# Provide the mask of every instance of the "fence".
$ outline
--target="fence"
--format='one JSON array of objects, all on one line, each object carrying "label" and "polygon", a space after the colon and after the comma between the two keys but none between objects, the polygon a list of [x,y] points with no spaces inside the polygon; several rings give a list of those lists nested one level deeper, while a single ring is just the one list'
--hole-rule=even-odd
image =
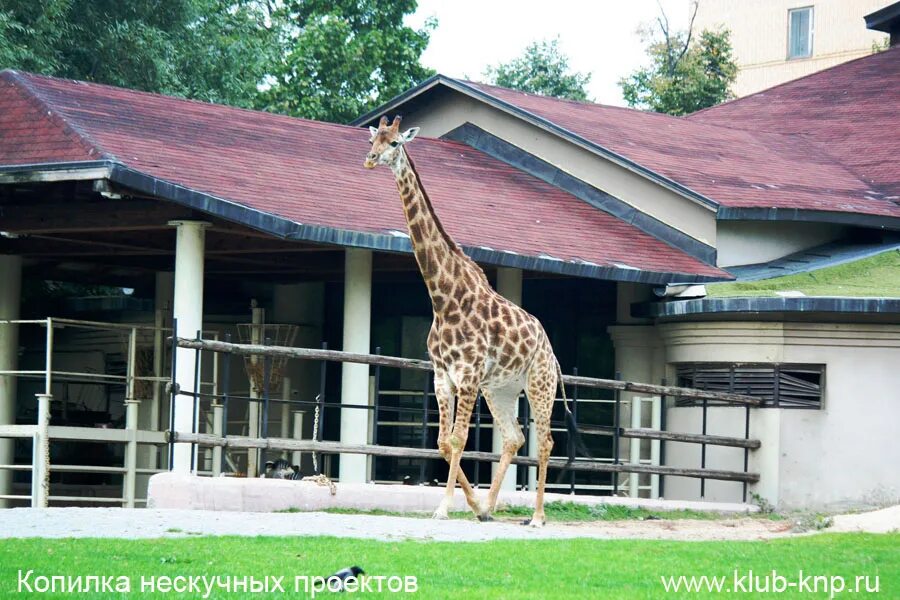
[{"label": "fence", "polygon": [[[635,475],[648,474],[660,477],[656,486],[661,494],[666,476],[700,478],[701,496],[707,479],[743,482],[745,500],[747,484],[758,480],[758,474],[747,472],[749,451],[760,447],[760,442],[749,437],[750,407],[760,405],[759,399],[737,394],[661,385],[564,375],[563,380],[577,400],[578,387],[613,390],[614,421],[612,426],[581,427],[582,433],[613,436],[613,454],[611,464],[595,459],[579,460],[572,464],[562,461],[551,461],[550,467],[598,473],[629,473],[629,487],[632,492],[637,488]],[[328,361],[367,364],[375,367],[373,403],[363,405],[342,403],[334,408],[372,410],[376,424],[381,407],[379,387],[380,369],[384,367],[432,371],[431,363],[422,360],[321,349],[280,347],[256,344],[234,344],[229,341],[203,340],[198,338],[173,338],[173,346],[203,351],[270,358],[321,360],[323,371]],[[377,445],[377,434],[370,444],[352,444],[323,440],[321,422],[315,440],[294,440],[264,436],[256,438],[226,436],[218,432],[208,434],[169,432],[169,441],[218,448],[312,452],[319,455],[350,454],[432,460],[444,460],[436,449]],[[701,444],[701,468],[684,468],[653,464],[640,464],[637,460],[636,444],[645,439],[660,443],[655,451],[657,462],[664,462],[666,441]],[[668,396],[696,398],[703,401],[703,430],[699,435],[665,431],[663,407]],[[706,413],[709,400],[745,406],[745,438],[708,435]],[[641,398],[632,402],[632,427],[622,427],[620,423],[622,391],[659,395],[658,399],[649,401],[657,408],[652,428],[640,428]],[[742,472],[706,469],[706,445],[717,445],[744,449],[744,468]],[[493,462],[499,461],[500,455],[476,450],[463,453],[463,459]],[[428,425],[428,384],[423,392],[422,424],[423,442]],[[630,440],[629,462],[620,461],[620,442],[622,438]],[[512,464],[536,466],[538,461],[534,457],[515,456]],[[325,405],[324,388],[318,399],[319,420],[324,419]],[[269,392],[263,389],[263,414],[268,413]],[[619,477],[613,477],[612,492],[619,493]],[[199,399],[205,395],[180,393]],[[228,399],[226,395],[222,400],[227,407]],[[480,426],[476,415],[475,427]],[[569,486],[574,491],[574,481]]]},{"label": "fence", "polygon": [[[443,460],[437,451],[425,444],[435,409],[430,407],[431,390],[423,388],[421,408],[403,410],[414,419],[392,424],[381,419],[385,397],[408,392],[380,389],[381,368],[395,368],[429,372],[432,366],[427,361],[386,356],[349,353],[324,349],[294,348],[224,342],[212,339],[169,338],[158,316],[156,325],[115,324],[52,318],[37,320],[0,321],[0,325],[38,325],[46,328],[46,357],[44,369],[0,371],[0,376],[44,379],[34,424],[0,425],[0,438],[32,439],[32,464],[0,464],[0,471],[32,471],[31,494],[2,494],[0,499],[29,500],[33,506],[46,506],[48,502],[84,502],[118,504],[128,507],[147,501],[135,495],[135,477],[160,472],[171,456],[171,445],[177,442],[191,443],[195,470],[203,474],[218,475],[230,465],[228,451],[253,453],[268,449],[293,453],[295,463],[303,451],[325,457],[337,454],[361,454],[377,457],[401,457],[412,461]],[[594,487],[616,494],[626,490],[632,495],[638,494],[638,475],[649,475],[650,484],[641,488],[652,496],[664,494],[665,478],[673,476],[699,478],[702,492],[706,479],[743,482],[745,499],[747,484],[758,480],[758,474],[748,472],[748,452],[759,447],[759,441],[749,438],[749,409],[760,401],[748,396],[660,385],[566,375],[563,380],[575,399],[583,388],[611,390],[613,398],[590,401],[610,404],[613,410],[613,425],[582,425],[582,434],[612,437],[613,456],[599,459],[581,458],[571,465],[553,459],[551,468],[567,467],[573,472],[609,474],[611,483]],[[261,398],[230,395],[230,362],[218,360],[222,353],[263,357],[265,373],[269,373],[272,357],[321,361],[321,388],[317,401],[270,397],[265,374]],[[125,428],[107,428],[49,425],[50,403],[54,381],[68,380],[106,381],[125,386]],[[118,330],[127,342],[127,368],[124,376],[58,370],[53,363],[53,331],[61,327]],[[420,429],[421,447],[393,447],[378,444],[378,427],[374,428],[369,444],[355,445],[322,439],[328,409],[354,409],[371,411],[376,424]],[[139,395],[152,405],[151,423],[160,421],[166,393],[163,383],[170,383],[169,392],[193,396],[198,406],[206,402],[207,434],[138,428]],[[337,361],[372,365],[374,369],[372,404],[325,403],[326,364]],[[177,346],[194,349],[198,365],[201,352],[213,352],[212,381],[201,381],[199,394],[178,391],[165,374],[167,365],[165,349]],[[51,440],[124,445],[122,465],[106,466],[50,463],[49,446]],[[49,472],[122,475],[122,494],[96,497],[49,495]],[[665,431],[666,398],[670,396],[703,399],[703,429],[700,435]],[[709,400],[746,406],[745,437],[739,438],[711,435],[706,430],[706,405]],[[238,399],[258,403],[262,419],[259,438],[227,435],[229,401]],[[269,436],[268,426],[271,403],[282,403],[282,415],[289,415],[291,409],[318,408],[321,421],[315,439],[303,440],[303,410],[294,410],[292,424],[283,416],[280,437]],[[705,448],[710,445],[740,448],[744,451],[744,471],[724,471],[705,468]],[[665,466],[666,441],[700,444],[702,449],[700,469]],[[154,341],[153,373],[141,375],[136,367],[136,348],[142,336]],[[463,456],[477,464],[499,460],[499,455],[482,451],[477,447]],[[137,467],[138,446],[150,447],[155,458],[151,466]],[[512,463],[535,467],[535,457],[516,456]],[[639,425],[648,406],[653,416],[650,429]],[[650,440],[650,456],[641,458],[640,440]],[[628,428],[620,423],[624,406],[632,410]],[[627,401],[621,398],[622,391],[650,395]],[[479,410],[472,427],[487,427]],[[576,487],[574,477],[564,484],[573,493]],[[200,470],[199,447],[207,450]],[[554,430],[563,431],[562,423],[553,423]],[[587,402],[583,399],[576,401],[576,407]]]}]

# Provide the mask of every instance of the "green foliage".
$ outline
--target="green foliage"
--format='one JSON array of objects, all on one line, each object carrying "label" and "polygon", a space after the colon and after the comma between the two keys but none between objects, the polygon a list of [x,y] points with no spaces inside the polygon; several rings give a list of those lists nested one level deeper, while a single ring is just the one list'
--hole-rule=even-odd
[{"label": "green foliage", "polygon": [[256,94],[266,61],[268,32],[263,25],[264,14],[257,2],[246,0],[168,0],[163,10],[157,0],[0,0],[0,67],[97,82],[142,90],[247,106]]},{"label": "green foliage", "polygon": [[347,121],[415,84],[432,74],[418,63],[435,23],[430,20],[421,31],[403,25],[404,16],[416,10],[416,0],[168,0],[162,4],[157,0],[0,0],[0,67],[104,83],[118,86],[331,121]]},{"label": "green foliage", "polygon": [[489,67],[484,73],[489,82],[499,86],[541,95],[581,101],[590,101],[586,88],[591,79],[591,75],[570,71],[568,56],[560,51],[558,38],[547,41],[534,42],[528,45],[521,56],[507,63]]},{"label": "green foliage", "polygon": [[729,30],[714,31],[704,30],[695,41],[689,32],[670,33],[661,20],[662,37],[651,37],[646,51],[651,60],[650,66],[638,69],[618,82],[628,106],[674,115],[684,115],[718,104],[730,98],[729,86],[734,82],[738,69],[733,58]]},{"label": "green foliage", "polygon": [[257,108],[308,118],[339,122],[346,122],[425,79],[433,73],[418,63],[437,22],[429,21],[421,31],[403,25],[404,17],[416,10],[416,0],[285,0],[272,14],[281,55],[268,72],[268,88],[257,101]]}]

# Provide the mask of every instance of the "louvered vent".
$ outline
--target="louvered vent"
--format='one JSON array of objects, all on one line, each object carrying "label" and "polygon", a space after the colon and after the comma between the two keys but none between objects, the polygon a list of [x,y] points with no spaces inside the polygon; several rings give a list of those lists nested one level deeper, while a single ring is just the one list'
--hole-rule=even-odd
[{"label": "louvered vent", "polygon": [[[767,407],[820,409],[822,400],[824,379],[824,365],[818,365],[758,364],[706,363],[683,363],[677,366],[677,378],[679,386],[707,390],[738,393],[760,398]],[[699,406],[702,401],[681,397],[677,401],[676,406]]]}]

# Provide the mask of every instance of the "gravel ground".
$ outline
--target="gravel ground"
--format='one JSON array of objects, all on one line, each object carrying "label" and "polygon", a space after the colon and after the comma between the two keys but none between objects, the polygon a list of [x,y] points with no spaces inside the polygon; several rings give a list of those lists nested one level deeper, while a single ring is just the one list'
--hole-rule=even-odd
[{"label": "gravel ground", "polygon": [[[432,519],[314,512],[298,513],[257,513],[169,509],[59,508],[42,509],[17,508],[0,511],[0,538],[37,537],[95,537],[140,538],[175,537],[198,535],[232,535],[245,536],[268,535],[318,535],[385,540],[410,539],[444,541],[484,541],[496,539],[535,539],[583,537],[605,539],[730,540],[748,540],[769,539],[791,535],[792,522],[743,517],[717,520],[632,520],[580,523],[549,522],[543,529],[535,529],[511,522],[480,523],[474,520],[436,521]],[[900,505],[878,511],[835,517],[834,526],[824,531],[859,531],[884,532],[900,530]]]},{"label": "gravel ground", "polygon": [[535,539],[580,537],[603,538],[692,539],[755,539],[775,537],[786,534],[784,523],[744,518],[710,521],[628,521],[581,523],[550,522],[543,528],[537,529],[510,522],[480,523],[474,520],[437,521],[423,518],[322,513],[257,513],[164,509],[80,508],[52,508],[44,510],[18,508],[0,511],[0,538],[33,537],[98,537],[145,538],[196,535],[324,535],[385,540],[408,539],[447,541],[483,541],[497,539]]}]

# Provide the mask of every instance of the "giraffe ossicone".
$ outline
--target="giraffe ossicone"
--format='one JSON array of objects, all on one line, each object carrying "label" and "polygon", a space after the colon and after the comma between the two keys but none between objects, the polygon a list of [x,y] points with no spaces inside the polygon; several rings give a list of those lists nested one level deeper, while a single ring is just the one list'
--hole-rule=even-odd
[{"label": "giraffe ossicone", "polygon": [[[540,528],[545,522],[543,503],[548,463],[553,444],[550,427],[551,414],[561,372],[547,335],[538,319],[497,293],[490,285],[482,269],[465,254],[443,227],[426,192],[413,163],[404,146],[415,138],[420,129],[414,127],[401,133],[398,115],[389,125],[387,117],[382,117],[378,127],[370,127],[372,148],[365,158],[365,168],[387,165],[393,172],[404,210],[414,254],[432,303],[433,321],[427,340],[428,353],[434,366],[434,387],[439,410],[438,448],[450,466],[445,495],[435,513],[435,518],[447,518],[457,480],[470,507],[480,520],[488,520],[496,507],[500,486],[512,458],[526,440],[516,415],[519,394],[525,390],[534,421],[538,443],[537,495],[530,525]],[[459,464],[467,440],[470,420],[479,390],[485,399],[503,439],[503,450],[485,505],[480,504]]]}]

